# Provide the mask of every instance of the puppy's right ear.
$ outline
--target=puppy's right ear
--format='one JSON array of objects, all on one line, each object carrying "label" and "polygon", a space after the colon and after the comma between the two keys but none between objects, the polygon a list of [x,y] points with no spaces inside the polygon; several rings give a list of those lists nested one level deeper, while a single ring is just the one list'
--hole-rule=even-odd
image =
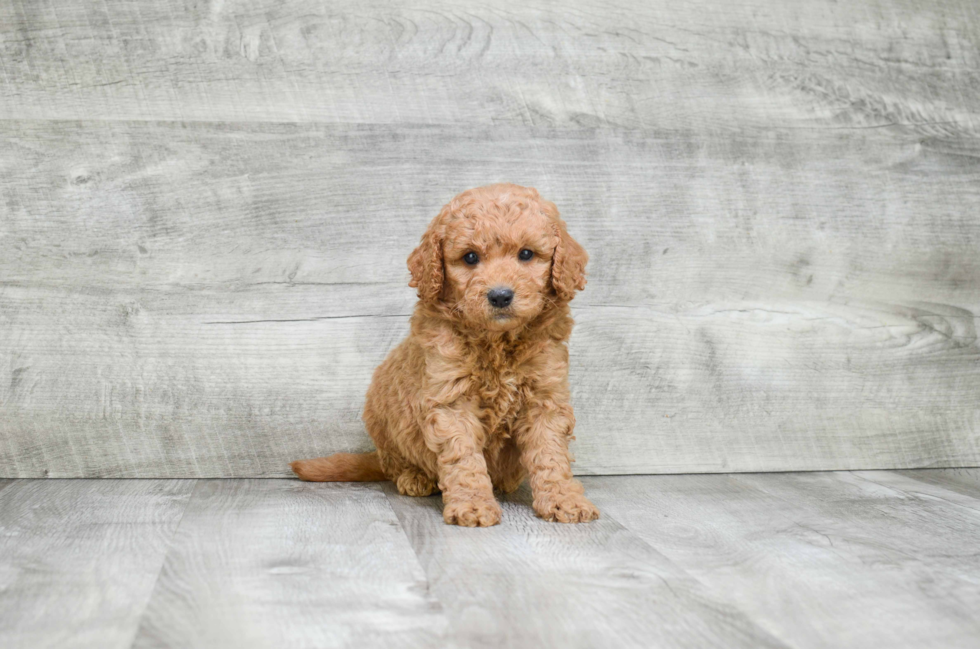
[{"label": "puppy's right ear", "polygon": [[408,285],[417,288],[418,297],[422,300],[428,302],[435,302],[440,298],[444,284],[444,265],[442,243],[442,237],[435,221],[423,235],[420,245],[408,256],[408,265],[412,278]]}]

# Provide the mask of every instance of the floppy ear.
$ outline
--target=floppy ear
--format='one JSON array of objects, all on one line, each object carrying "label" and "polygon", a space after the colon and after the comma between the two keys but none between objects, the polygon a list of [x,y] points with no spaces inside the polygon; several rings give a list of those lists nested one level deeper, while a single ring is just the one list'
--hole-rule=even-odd
[{"label": "floppy ear", "polygon": [[412,278],[408,286],[417,288],[418,297],[422,300],[428,302],[436,302],[442,293],[444,282],[444,265],[442,245],[442,238],[434,222],[423,236],[421,242],[410,255],[407,262]]},{"label": "floppy ear", "polygon": [[558,219],[554,224],[554,230],[558,240],[553,256],[551,274],[552,285],[559,298],[564,301],[569,301],[574,298],[575,291],[584,289],[586,283],[585,274],[585,269],[588,259],[588,255],[582,246],[568,234],[564,221]]}]

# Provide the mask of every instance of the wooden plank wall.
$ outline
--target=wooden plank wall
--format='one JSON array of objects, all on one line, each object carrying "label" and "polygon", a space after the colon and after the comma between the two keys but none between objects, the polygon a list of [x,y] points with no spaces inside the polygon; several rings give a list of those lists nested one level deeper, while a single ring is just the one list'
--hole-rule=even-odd
[{"label": "wooden plank wall", "polygon": [[284,476],[289,459],[370,448],[358,418],[371,370],[404,334],[414,298],[404,261],[429,220],[452,195],[470,186],[505,180],[533,186],[554,201],[592,256],[589,287],[575,301],[572,380],[579,425],[575,447],[579,474],[970,466],[980,464],[980,117],[980,5],[971,0],[610,2],[511,0],[481,2],[143,1],[2,0],[0,4],[0,476],[169,477]]}]

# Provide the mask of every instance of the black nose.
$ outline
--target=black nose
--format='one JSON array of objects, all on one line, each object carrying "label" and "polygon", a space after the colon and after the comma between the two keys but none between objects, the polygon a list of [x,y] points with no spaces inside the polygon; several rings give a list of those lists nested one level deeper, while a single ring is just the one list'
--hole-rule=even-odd
[{"label": "black nose", "polygon": [[501,287],[497,287],[487,291],[487,298],[491,305],[496,308],[504,308],[510,305],[513,300],[514,294],[513,290]]}]

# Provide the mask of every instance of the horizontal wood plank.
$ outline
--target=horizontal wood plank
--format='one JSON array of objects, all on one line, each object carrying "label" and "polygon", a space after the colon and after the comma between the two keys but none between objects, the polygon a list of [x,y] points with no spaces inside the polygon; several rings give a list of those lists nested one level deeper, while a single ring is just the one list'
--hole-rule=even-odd
[{"label": "horizontal wood plank", "polygon": [[609,124],[634,128],[717,129],[813,126],[855,128],[897,123],[928,136],[980,132],[977,96],[961,89],[980,86],[980,16],[971,0],[929,2],[885,1],[785,3],[775,0],[729,3],[707,0],[679,3],[640,3],[618,0],[603,3],[496,0],[475,4],[448,0],[396,3],[277,0],[188,3],[178,0],[133,3],[117,0],[98,2],[11,0],[0,5],[0,118],[222,121],[517,124],[588,128]]},{"label": "horizontal wood plank", "polygon": [[462,187],[508,178],[536,186],[562,209],[572,231],[592,253],[589,285],[573,304],[578,326],[572,341],[572,387],[578,415],[578,473],[604,473],[941,467],[980,463],[980,353],[976,332],[980,303],[980,225],[973,208],[980,200],[980,158],[970,141],[925,141],[883,128],[853,134],[775,130],[726,136],[511,128],[171,124],[0,122],[0,167],[7,210],[0,227],[0,476],[160,477],[285,476],[292,458],[370,448],[358,417],[372,369],[404,335],[414,299],[404,261],[437,208]]},{"label": "horizontal wood plank", "polygon": [[7,649],[31,649],[71,647],[129,648],[165,557],[167,548],[193,489],[192,481],[50,481],[16,481],[0,487],[0,645]]}]

